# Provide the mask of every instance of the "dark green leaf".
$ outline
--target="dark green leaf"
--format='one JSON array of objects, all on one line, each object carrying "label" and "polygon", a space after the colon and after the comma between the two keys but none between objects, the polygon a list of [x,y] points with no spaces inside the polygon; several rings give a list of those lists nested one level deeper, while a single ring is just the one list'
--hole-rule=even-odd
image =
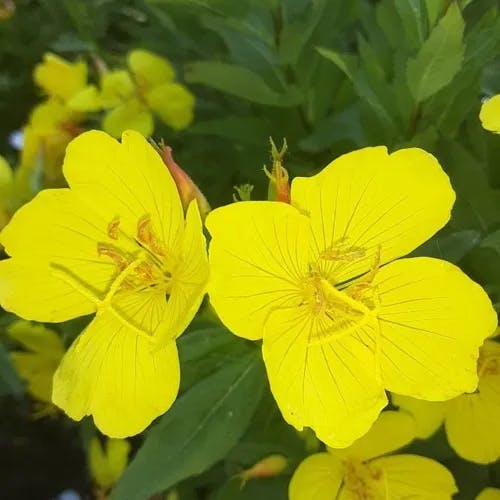
[{"label": "dark green leaf", "polygon": [[472,230],[465,230],[458,232],[437,236],[422,245],[412,253],[412,256],[428,256],[443,259],[453,263],[457,263],[475,247],[480,242],[480,232]]},{"label": "dark green leaf", "polygon": [[464,52],[464,45],[462,40],[464,28],[464,22],[457,3],[453,2],[448,9],[445,15],[431,33],[415,57],[408,61],[407,70],[407,81],[413,96],[416,102],[422,102],[434,94],[449,83],[461,68]]},{"label": "dark green leaf", "polygon": [[257,103],[267,105],[284,107],[297,105],[303,98],[296,87],[290,87],[283,93],[272,90],[259,75],[244,67],[231,64],[214,61],[200,61],[189,65],[186,69],[186,80],[190,83],[196,83],[206,85],[232,95]]}]

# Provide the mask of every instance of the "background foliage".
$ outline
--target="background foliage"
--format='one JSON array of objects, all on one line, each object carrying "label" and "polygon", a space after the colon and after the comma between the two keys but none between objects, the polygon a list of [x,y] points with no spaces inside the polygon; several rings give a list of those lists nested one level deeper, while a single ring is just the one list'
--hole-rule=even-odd
[{"label": "background foliage", "polygon": [[[342,153],[369,145],[386,144],[391,150],[409,146],[422,147],[436,155],[450,177],[458,196],[450,225],[414,253],[439,257],[457,263],[489,292],[498,310],[500,298],[500,138],[481,129],[478,117],[481,99],[500,92],[500,14],[497,0],[179,0],[17,0],[15,14],[0,23],[0,152],[15,166],[18,155],[9,142],[9,134],[25,125],[30,109],[41,99],[32,81],[32,68],[49,49],[69,59],[82,57],[90,63],[94,53],[111,65],[122,64],[128,49],[142,47],[171,59],[180,77],[196,96],[195,122],[186,130],[175,133],[165,126],[156,128],[154,138],[162,138],[174,148],[177,162],[193,177],[214,207],[232,201],[233,186],[245,183],[254,185],[254,198],[266,198],[267,183],[261,166],[269,160],[269,135],[279,141],[286,136],[290,150],[285,163],[292,176],[311,174]],[[174,487],[182,499],[210,498],[214,500],[285,499],[289,476],[298,462],[315,448],[315,440],[306,440],[283,422],[267,386],[258,346],[232,336],[216,324],[207,307],[179,342],[182,366],[182,394],[175,406],[143,435],[133,440],[136,455],[111,497],[115,499],[142,499]],[[66,487],[89,493],[84,451],[94,430],[90,421],[77,425],[59,415],[33,421],[31,405],[8,359],[9,340],[3,336],[0,346],[0,426],[2,494],[5,498],[31,498],[29,492],[40,491],[36,498],[51,498]],[[500,464],[477,466],[456,457],[441,431],[430,440],[412,445],[412,449],[443,462],[453,472],[461,491],[457,498],[471,499],[486,485],[500,486]],[[235,474],[273,452],[286,455],[290,464],[284,476],[250,482],[242,490]],[[77,320],[57,327],[67,344],[79,333],[85,320]],[[15,318],[5,313],[0,318],[2,330]]]}]

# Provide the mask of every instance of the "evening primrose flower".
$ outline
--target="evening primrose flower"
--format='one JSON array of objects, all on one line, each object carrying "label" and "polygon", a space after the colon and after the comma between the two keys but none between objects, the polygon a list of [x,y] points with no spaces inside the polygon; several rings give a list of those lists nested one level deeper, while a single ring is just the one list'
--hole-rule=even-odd
[{"label": "evening primrose flower", "polygon": [[88,462],[91,476],[93,481],[97,488],[97,498],[105,498],[105,494],[114,486],[126,468],[131,447],[127,440],[119,439],[107,439],[103,447],[99,438],[94,436],[89,442],[88,455]]},{"label": "evening primrose flower", "polygon": [[378,500],[391,499],[395,500],[402,499],[440,500],[451,499],[453,494],[458,491],[452,475],[444,466],[433,460],[425,457],[407,454],[389,455],[412,441],[415,436],[413,418],[404,412],[387,411],[382,413],[369,432],[344,451],[330,449],[326,452],[314,454],[305,459],[296,470],[289,485],[289,500],[330,500],[334,498],[345,500],[369,499]]},{"label": "evening primrose flower", "polygon": [[144,50],[133,50],[128,54],[127,61],[130,72],[123,70],[117,70],[103,73],[101,80],[101,102],[104,108],[111,108],[104,117],[103,124],[103,130],[116,137],[120,136],[123,130],[128,129],[136,130],[149,137],[154,129],[153,112],[165,123],[175,130],[179,130],[187,127],[193,119],[194,97],[184,85],[175,82],[175,72],[171,64],[166,59]]},{"label": "evening primrose flower", "polygon": [[480,113],[480,118],[483,128],[487,130],[495,133],[500,134],[500,94],[492,97],[484,102],[482,105]]},{"label": "evening primrose flower", "polygon": [[121,144],[103,132],[91,131],[81,135],[68,145],[63,170],[70,189],[44,190],[18,211],[0,235],[0,241],[11,258],[0,262],[0,304],[23,318],[46,322],[58,322],[93,313],[95,317],[66,353],[54,377],[52,401],[76,421],[91,414],[98,428],[111,437],[121,438],[141,432],[153,419],[167,410],[175,399],[179,385],[179,362],[175,340],[184,330],[198,309],[204,293],[208,267],[201,221],[196,201],[191,202],[185,215],[174,181],[157,153],[140,134],[130,131],[124,133]]},{"label": "evening primrose flower", "polygon": [[14,322],[7,327],[7,335],[24,349],[11,352],[11,358],[20,378],[27,382],[28,393],[37,401],[45,406],[52,405],[51,399],[52,389],[52,378],[65,352],[63,342],[56,332],[40,324],[34,324],[23,320],[19,320]]},{"label": "evening primrose flower", "polygon": [[392,400],[395,405],[411,413],[419,424],[421,429],[428,429],[418,437],[426,438],[436,431],[444,421],[446,434],[450,445],[458,455],[467,460],[478,463],[485,464],[494,462],[500,458],[500,395],[498,391],[500,384],[500,344],[493,341],[486,341],[481,349],[478,364],[478,369],[479,382],[477,391],[471,394],[465,394],[446,402],[433,402],[419,401],[398,395],[393,395]]},{"label": "evening primrose flower", "polygon": [[237,335],[252,340],[263,339],[263,354],[272,391],[286,421],[297,428],[311,427],[321,440],[334,447],[346,447],[366,432],[387,402],[384,389],[429,400],[447,400],[477,387],[476,363],[479,344],[496,328],[496,314],[485,292],[456,266],[441,260],[423,257],[394,260],[413,250],[447,223],[455,197],[447,176],[433,156],[419,149],[404,149],[389,155],[385,146],[363,149],[340,157],[318,174],[309,178],[294,178],[291,189],[291,204],[261,201],[238,202],[215,210],[208,215],[206,223],[212,237],[210,252],[211,277],[209,291],[211,302],[224,324]]}]

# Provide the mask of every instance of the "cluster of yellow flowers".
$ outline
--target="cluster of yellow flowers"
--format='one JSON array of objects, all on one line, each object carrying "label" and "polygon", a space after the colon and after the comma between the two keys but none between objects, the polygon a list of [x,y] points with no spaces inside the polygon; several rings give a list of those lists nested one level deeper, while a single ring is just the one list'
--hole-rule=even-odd
[{"label": "cluster of yellow flowers", "polygon": [[[59,322],[94,313],[94,318],[65,354],[50,331],[38,326],[22,336],[25,321],[10,328],[10,335],[55,369],[50,400],[76,421],[90,414],[101,432],[118,439],[139,433],[174,403],[179,387],[180,372],[176,341],[195,315],[206,292],[221,321],[237,336],[261,342],[271,389],[285,420],[297,429],[312,428],[329,451],[310,456],[298,467],[290,485],[290,499],[451,498],[456,489],[452,476],[442,465],[425,457],[390,454],[419,437],[426,438],[444,421],[450,443],[463,458],[483,463],[500,458],[500,441],[485,430],[500,426],[500,345],[488,339],[497,329],[497,316],[486,293],[457,267],[441,259],[404,257],[447,224],[456,197],[446,174],[433,156],[416,147],[389,153],[385,147],[365,148],[339,157],[315,176],[288,181],[277,150],[272,177],[281,201],[241,201],[211,211],[205,222],[211,237],[208,257],[196,189],[188,198],[156,150],[137,131],[124,131],[121,143],[102,131],[80,133],[67,147],[62,171],[70,188],[45,190],[16,212],[0,236],[9,258],[0,262],[0,302],[3,308],[31,321]],[[103,121],[104,128],[117,136],[124,124],[151,133],[153,109],[167,123],[171,113],[163,105],[166,94],[179,97],[185,91],[172,82],[173,73],[169,65],[150,54],[134,51],[128,57],[130,71],[104,73],[100,90],[87,84],[85,65],[70,65],[50,55],[35,76],[51,97],[43,106],[60,107],[75,127],[83,110],[98,102],[110,109]],[[491,99],[480,118],[499,130],[497,101]],[[27,352],[15,362],[28,377],[34,361]],[[46,399],[50,380],[29,388],[35,398]],[[174,112],[173,127],[184,127],[192,118]],[[387,390],[400,411],[382,411],[388,404]],[[64,80],[54,71],[71,70]]]}]

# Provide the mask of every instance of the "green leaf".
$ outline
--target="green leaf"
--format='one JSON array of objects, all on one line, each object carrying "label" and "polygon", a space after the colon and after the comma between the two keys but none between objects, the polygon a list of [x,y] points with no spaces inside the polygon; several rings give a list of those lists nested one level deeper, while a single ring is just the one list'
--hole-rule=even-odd
[{"label": "green leaf", "polygon": [[465,25],[460,10],[456,3],[452,3],[445,15],[431,33],[429,37],[424,43],[415,57],[409,60],[407,66],[407,81],[415,101],[419,103],[425,100],[447,85],[460,70],[464,54],[463,34]]},{"label": "green leaf", "polygon": [[11,394],[17,397],[21,396],[23,392],[23,385],[11,361],[8,353],[4,346],[0,343],[0,396],[3,396]]},{"label": "green leaf", "polygon": [[111,496],[111,500],[142,500],[168,488],[186,478],[203,472],[223,457],[238,441],[245,431],[260,400],[265,383],[265,376],[261,358],[255,351],[230,363],[194,386],[182,396],[148,433],[146,440],[123,475]]},{"label": "green leaf", "polygon": [[375,113],[384,126],[389,130],[397,131],[397,128],[393,116],[388,110],[390,105],[393,108],[394,102],[387,102],[387,98],[390,94],[389,90],[387,85],[373,80],[368,82],[367,75],[362,71],[358,71],[358,61],[356,57],[345,54],[341,54],[329,49],[320,47],[316,49],[322,56],[336,64],[352,82],[355,90],[359,97],[365,101]]},{"label": "green leaf", "polygon": [[200,61],[186,66],[186,80],[190,83],[196,83],[206,85],[221,91],[247,100],[253,102],[266,105],[283,107],[294,106],[301,102],[302,96],[296,87],[290,87],[283,93],[277,92],[270,88],[260,76],[246,68],[241,66],[215,61]]},{"label": "green leaf", "polygon": [[248,353],[249,344],[236,337],[223,327],[213,327],[211,328],[201,329],[186,333],[179,339],[178,344],[182,375],[181,380],[181,392],[194,385],[195,383],[229,363]]},{"label": "green leaf", "polygon": [[426,37],[427,31],[427,14],[424,0],[404,0],[406,1],[395,0],[394,3],[396,9],[401,19],[405,31],[406,37],[409,43],[410,47],[417,49],[422,45]]},{"label": "green leaf", "polygon": [[457,263],[469,253],[480,241],[481,237],[479,231],[471,230],[466,230],[448,234],[438,235],[422,245],[411,254],[411,256],[428,256],[443,259],[453,263]]}]

